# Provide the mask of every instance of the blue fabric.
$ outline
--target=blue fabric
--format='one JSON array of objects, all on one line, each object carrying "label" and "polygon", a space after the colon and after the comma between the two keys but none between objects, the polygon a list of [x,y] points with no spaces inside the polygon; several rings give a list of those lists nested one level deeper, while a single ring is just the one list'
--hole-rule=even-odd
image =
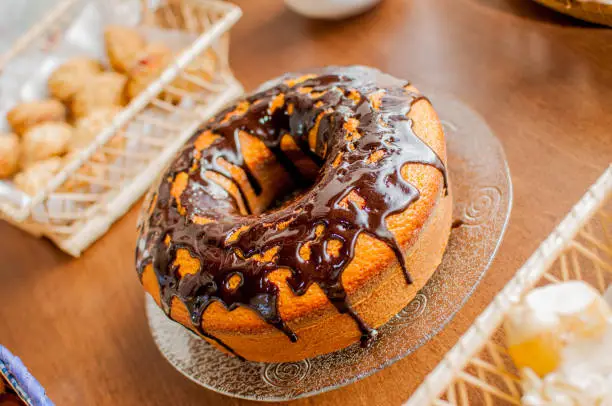
[{"label": "blue fabric", "polygon": [[27,402],[29,406],[54,406],[53,402],[47,398],[44,388],[38,382],[29,372],[20,359],[12,354],[4,347],[0,345],[0,374],[4,376],[14,388],[20,397]]}]

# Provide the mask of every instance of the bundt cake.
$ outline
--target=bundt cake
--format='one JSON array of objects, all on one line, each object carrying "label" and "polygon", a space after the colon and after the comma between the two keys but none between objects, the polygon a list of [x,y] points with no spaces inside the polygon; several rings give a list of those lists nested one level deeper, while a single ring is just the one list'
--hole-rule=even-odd
[{"label": "bundt cake", "polygon": [[171,319],[185,326],[221,350],[252,361],[283,362],[299,360],[338,350],[359,341],[366,346],[378,335],[376,329],[407,305],[440,264],[451,230],[452,201],[445,167],[446,151],[443,128],[430,102],[408,83],[368,67],[325,67],[308,73],[288,74],[262,85],[259,90],[232,105],[201,126],[180,151],[148,195],[143,208],[136,251],[136,266],[144,288]]}]

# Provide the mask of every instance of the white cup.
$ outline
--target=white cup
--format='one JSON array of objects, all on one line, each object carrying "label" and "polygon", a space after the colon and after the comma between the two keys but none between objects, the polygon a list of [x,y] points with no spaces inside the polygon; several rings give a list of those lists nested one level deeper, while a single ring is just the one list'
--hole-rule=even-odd
[{"label": "white cup", "polygon": [[331,19],[329,20],[341,19],[353,16],[363,12],[373,7],[382,0],[284,0],[287,7],[297,13],[313,19]]}]

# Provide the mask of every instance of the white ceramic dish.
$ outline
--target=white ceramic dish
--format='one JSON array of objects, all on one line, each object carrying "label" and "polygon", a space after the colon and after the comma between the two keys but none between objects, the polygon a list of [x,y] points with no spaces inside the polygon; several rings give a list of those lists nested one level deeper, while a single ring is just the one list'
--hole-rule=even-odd
[{"label": "white ceramic dish", "polygon": [[313,19],[341,19],[350,17],[364,12],[378,4],[382,0],[285,0],[286,6],[297,13]]}]

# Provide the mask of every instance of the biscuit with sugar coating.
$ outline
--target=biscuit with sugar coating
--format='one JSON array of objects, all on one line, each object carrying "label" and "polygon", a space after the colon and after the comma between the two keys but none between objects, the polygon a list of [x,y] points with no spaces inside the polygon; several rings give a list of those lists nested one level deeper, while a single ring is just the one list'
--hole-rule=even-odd
[{"label": "biscuit with sugar coating", "polygon": [[118,106],[120,107],[126,105],[126,100],[124,92],[127,80],[127,76],[114,72],[105,72],[92,78],[89,83],[75,94],[71,104],[71,109],[74,117],[78,119],[87,115],[93,111],[100,108]]},{"label": "biscuit with sugar coating", "polygon": [[37,162],[15,176],[14,181],[15,186],[27,194],[33,196],[40,192],[59,171],[62,165],[62,160],[58,157],[54,157],[47,160]]},{"label": "biscuit with sugar coating", "polygon": [[106,50],[111,67],[116,71],[122,73],[127,73],[139,54],[146,47],[146,41],[138,31],[133,28],[121,26],[109,26],[105,29],[104,36]]},{"label": "biscuit with sugar coating", "polygon": [[[112,106],[95,109],[86,116],[78,120],[75,125],[75,131],[70,143],[70,149],[72,150],[85,148],[96,139],[99,133],[112,123],[113,119],[122,109],[117,106]],[[119,149],[123,147],[125,142],[125,138],[121,136],[122,131],[120,130],[108,141],[107,146],[111,148]]]},{"label": "biscuit with sugar coating", "polygon": [[69,102],[76,93],[81,89],[86,86],[90,79],[94,76],[102,73],[102,66],[99,61],[88,57],[75,57],[65,62],[56,69],[50,76],[48,80],[48,88],[51,95],[56,98],[64,102]]},{"label": "biscuit with sugar coating", "polygon": [[20,163],[23,168],[27,167],[34,162],[43,160],[55,156],[60,156],[66,152],[73,133],[72,127],[65,123],[43,123],[29,129],[24,135],[22,140],[20,156]]},{"label": "biscuit with sugar coating", "polygon": [[172,52],[165,44],[159,43],[150,43],[140,54],[130,69],[129,73],[130,79],[127,88],[127,94],[130,100],[134,98],[148,87],[152,83],[157,79],[170,62],[172,58]]},{"label": "biscuit with sugar coating", "polygon": [[210,50],[195,57],[192,62],[187,65],[184,70],[184,75],[179,74],[170,86],[178,90],[178,92],[166,92],[166,98],[175,103],[180,102],[184,93],[196,93],[202,91],[202,87],[198,82],[210,82],[214,74],[218,62],[215,53]]},{"label": "biscuit with sugar coating", "polygon": [[[88,178],[103,179],[105,172],[105,167],[108,163],[106,157],[103,152],[98,151],[94,153],[77,168],[74,172],[77,176],[69,176],[65,182],[58,188],[58,191],[63,192],[69,192],[82,191],[82,189],[90,186],[91,182]],[[66,165],[78,158],[83,151],[82,149],[75,149],[70,151],[67,155],[63,157],[63,165]]]},{"label": "biscuit with sugar coating", "polygon": [[31,127],[41,123],[50,121],[55,122],[65,121],[66,115],[66,108],[61,102],[51,99],[46,100],[41,100],[37,101],[20,103],[8,112],[6,117],[8,122],[16,134],[21,136]]}]

